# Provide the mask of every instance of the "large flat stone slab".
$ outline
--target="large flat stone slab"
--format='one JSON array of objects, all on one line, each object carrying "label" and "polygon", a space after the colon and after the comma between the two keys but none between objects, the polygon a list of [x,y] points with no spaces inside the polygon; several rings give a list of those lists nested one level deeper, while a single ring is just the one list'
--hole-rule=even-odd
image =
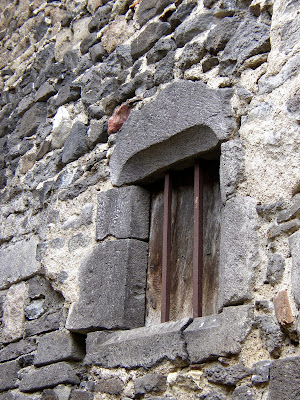
[{"label": "large flat stone slab", "polygon": [[149,232],[149,212],[150,200],[149,191],[136,186],[123,187],[125,188],[116,189],[116,188],[103,192],[98,195],[97,222],[97,232],[96,234],[97,240],[101,240],[110,235],[111,235],[117,238],[134,238],[144,240],[148,238]]},{"label": "large flat stone slab", "polygon": [[165,87],[153,101],[144,105],[140,110],[132,111],[129,117],[120,130],[116,146],[110,161],[111,176],[113,184],[119,186],[125,183],[132,183],[142,181],[149,181],[162,175],[165,170],[177,162],[202,156],[217,149],[221,141],[229,137],[235,125],[230,104],[230,97],[233,92],[229,89],[210,89],[205,83],[178,80]]},{"label": "large flat stone slab", "polygon": [[249,306],[226,307],[221,314],[198,318],[194,319],[191,325],[186,328],[184,332],[184,336],[186,343],[190,361],[193,363],[201,363],[208,360],[212,360],[222,356],[227,356],[239,353],[241,349],[241,344],[248,334],[252,326],[251,311]]},{"label": "large flat stone slab", "polygon": [[84,344],[79,338],[67,331],[55,331],[50,333],[46,334],[39,339],[37,350],[34,360],[34,365],[39,366],[49,364],[60,361],[71,360],[82,360],[84,357]]},{"label": "large flat stone slab", "polygon": [[21,382],[19,386],[20,391],[25,392],[37,391],[42,389],[54,387],[60,384],[79,384],[80,380],[70,365],[66,363],[62,362],[58,363],[32,370],[23,375]]},{"label": "large flat stone slab", "polygon": [[147,368],[152,366],[163,360],[169,360],[174,361],[178,358],[185,360],[187,356],[182,335],[183,330],[189,322],[189,318],[184,320],[145,327],[127,331],[122,331],[110,333],[106,332],[93,332],[88,334],[87,339],[87,352],[85,360],[85,364],[94,364],[109,368],[118,367],[118,366],[128,368],[138,367],[142,366]]},{"label": "large flat stone slab", "polygon": [[40,271],[41,265],[36,259],[36,248],[38,241],[34,236],[31,239],[18,242],[15,244],[10,246],[5,249],[0,251],[0,289],[6,288],[14,283],[30,277],[36,273]]},{"label": "large flat stone slab", "polygon": [[127,329],[135,328],[144,325],[147,254],[148,244],[139,240],[131,239],[122,239],[100,243],[81,265],[79,281],[80,287],[80,297],[78,302],[72,305],[68,317],[66,324],[67,329],[83,333],[97,329],[114,329],[116,328]]},{"label": "large flat stone slab", "polygon": [[219,308],[229,305],[239,304],[252,298],[251,284],[252,282],[254,269],[258,263],[258,249],[257,222],[256,201],[249,197],[238,196],[228,200],[223,211],[221,227],[220,256],[220,271],[219,298],[218,300]]}]

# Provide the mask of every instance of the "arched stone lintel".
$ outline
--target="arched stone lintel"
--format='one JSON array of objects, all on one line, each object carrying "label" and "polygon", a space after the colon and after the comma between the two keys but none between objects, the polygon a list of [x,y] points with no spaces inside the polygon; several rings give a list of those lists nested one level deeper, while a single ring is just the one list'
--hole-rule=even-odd
[{"label": "arched stone lintel", "polygon": [[222,142],[230,137],[235,127],[230,101],[231,89],[210,89],[205,83],[179,80],[172,83],[165,87],[152,102],[146,104],[139,110],[133,111],[129,118],[124,124],[118,135],[117,143],[111,158],[110,165],[112,183],[117,186],[125,184],[150,181],[159,176],[163,171],[179,162],[191,160],[197,157],[211,158]]}]

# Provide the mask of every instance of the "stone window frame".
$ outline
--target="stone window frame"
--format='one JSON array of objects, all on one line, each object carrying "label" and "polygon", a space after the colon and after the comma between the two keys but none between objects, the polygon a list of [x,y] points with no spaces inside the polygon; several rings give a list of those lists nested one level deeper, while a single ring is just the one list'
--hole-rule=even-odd
[{"label": "stone window frame", "polygon": [[[247,304],[252,298],[251,287],[252,273],[257,261],[256,202],[249,197],[236,195],[229,178],[231,166],[239,162],[240,150],[238,141],[232,138],[236,128],[230,104],[231,89],[210,89],[204,83],[179,80],[167,85],[152,102],[147,103],[140,109],[132,112],[119,133],[110,161],[111,180],[115,188],[98,196],[109,196],[113,193],[120,199],[126,191],[133,191],[139,197],[143,190],[140,185],[153,182],[161,176],[166,170],[183,161],[188,167],[195,159],[215,156],[216,152],[221,149],[221,194],[224,204],[221,233],[220,285],[218,306],[219,314],[209,316],[164,323],[159,325],[146,327],[134,324],[126,326],[104,326],[98,325],[79,328],[73,323],[80,308],[71,308],[66,325],[69,330],[87,334],[87,351],[85,362],[106,367],[133,367],[154,365],[161,360],[166,359],[173,361],[180,359],[195,363],[199,363],[222,356],[237,354],[252,325],[252,308]],[[119,237],[128,242],[135,240],[129,231],[124,237],[122,231]],[[100,249],[94,251],[101,253],[110,242],[99,243]],[[139,201],[131,200],[131,216],[136,215],[132,210]],[[126,222],[130,232],[135,219]],[[232,161],[227,153],[232,150],[234,156]],[[149,354],[145,360],[145,348],[149,349]],[[83,272],[88,270],[88,261],[83,268]],[[110,233],[114,234],[115,226]]]}]

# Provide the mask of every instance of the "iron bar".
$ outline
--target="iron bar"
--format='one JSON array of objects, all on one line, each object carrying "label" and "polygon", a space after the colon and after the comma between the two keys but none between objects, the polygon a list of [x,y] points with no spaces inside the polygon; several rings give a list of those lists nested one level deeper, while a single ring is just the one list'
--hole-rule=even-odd
[{"label": "iron bar", "polygon": [[169,321],[170,311],[170,302],[171,280],[171,218],[172,196],[172,183],[171,176],[169,172],[165,173],[164,190],[164,207],[163,230],[163,239],[162,262],[162,280],[161,303],[161,322],[165,322]]},{"label": "iron bar", "polygon": [[203,170],[201,167],[199,162],[196,162],[194,170],[194,236],[193,259],[193,316],[194,318],[202,316],[202,302],[203,280]]}]

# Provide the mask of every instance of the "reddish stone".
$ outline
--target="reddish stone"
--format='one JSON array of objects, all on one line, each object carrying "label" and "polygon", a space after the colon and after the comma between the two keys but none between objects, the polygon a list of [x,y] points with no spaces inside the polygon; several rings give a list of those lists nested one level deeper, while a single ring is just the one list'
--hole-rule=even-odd
[{"label": "reddish stone", "polygon": [[109,119],[108,124],[108,132],[109,134],[118,132],[121,128],[124,123],[128,118],[131,110],[129,106],[125,104],[120,105],[122,106],[116,108],[113,114]]},{"label": "reddish stone", "polygon": [[290,306],[287,291],[285,290],[280,292],[279,292],[277,296],[274,299],[275,314],[280,324],[284,326],[284,325],[288,325],[294,322],[294,320]]}]

